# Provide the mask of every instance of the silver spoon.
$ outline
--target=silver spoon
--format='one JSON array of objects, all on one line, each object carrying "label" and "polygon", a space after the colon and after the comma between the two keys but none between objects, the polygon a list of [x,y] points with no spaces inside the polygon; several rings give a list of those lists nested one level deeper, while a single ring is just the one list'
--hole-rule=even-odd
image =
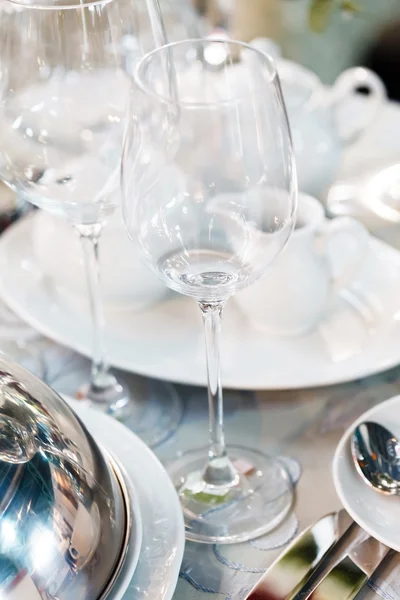
[{"label": "silver spoon", "polygon": [[383,426],[374,422],[363,422],[355,428],[351,438],[351,449],[354,462],[358,472],[367,484],[382,493],[389,495],[400,495],[400,440],[395,437],[392,433]]}]

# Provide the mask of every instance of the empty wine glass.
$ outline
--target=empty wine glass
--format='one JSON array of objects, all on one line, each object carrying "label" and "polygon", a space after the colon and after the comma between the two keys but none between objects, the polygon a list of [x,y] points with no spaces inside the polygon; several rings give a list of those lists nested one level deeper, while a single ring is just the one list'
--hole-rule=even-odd
[{"label": "empty wine glass", "polygon": [[287,242],[294,225],[297,194],[296,176],[289,128],[277,73],[272,60],[259,51],[239,42],[207,39],[178,42],[154,51],[140,61],[136,71],[123,157],[121,176],[124,218],[129,234],[138,246],[146,263],[171,289],[194,298],[200,307],[204,323],[207,355],[210,445],[208,450],[191,450],[171,463],[169,471],[180,497],[185,519],[187,538],[195,541],[227,543],[241,541],[260,535],[276,527],[287,514],[292,504],[292,487],[289,475],[280,460],[267,456],[258,450],[225,445],[219,351],[220,319],[226,301],[237,291],[249,285],[262,275]]},{"label": "empty wine glass", "polygon": [[[82,386],[79,395],[87,398],[99,408],[122,420],[134,429],[138,426],[146,442],[153,444],[169,434],[180,419],[179,401],[174,390],[166,385],[160,399],[164,412],[170,410],[171,419],[168,425],[163,420],[163,431],[153,429],[145,433],[138,422],[142,410],[136,410],[129,389],[110,372],[105,349],[104,322],[100,289],[98,254],[99,239],[105,222],[120,202],[119,173],[127,103],[132,73],[137,60],[144,53],[166,42],[165,29],[157,0],[110,0],[101,2],[86,0],[24,0],[9,4],[12,8],[0,25],[0,177],[20,196],[43,209],[70,221],[81,239],[85,262],[93,327],[93,346],[90,384]],[[169,21],[172,28],[173,16],[170,12]]]}]

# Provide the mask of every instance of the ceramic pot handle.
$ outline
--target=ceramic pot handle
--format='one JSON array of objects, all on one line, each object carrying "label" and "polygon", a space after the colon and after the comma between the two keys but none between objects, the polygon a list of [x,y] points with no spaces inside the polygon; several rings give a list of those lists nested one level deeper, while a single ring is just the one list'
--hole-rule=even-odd
[{"label": "ceramic pot handle", "polygon": [[[386,91],[384,85],[379,77],[370,70],[362,67],[354,67],[346,70],[338,77],[333,86],[330,97],[330,102],[334,111],[336,122],[342,141],[346,143],[353,143],[358,139],[373,122],[386,100]],[[364,90],[369,94],[365,96],[361,96],[359,90]]]},{"label": "ceramic pot handle", "polygon": [[355,219],[344,217],[338,217],[330,221],[326,220],[318,240],[318,248],[327,258],[330,266],[334,291],[338,291],[346,286],[352,281],[359,271],[367,252],[369,237],[368,232],[360,222]]}]

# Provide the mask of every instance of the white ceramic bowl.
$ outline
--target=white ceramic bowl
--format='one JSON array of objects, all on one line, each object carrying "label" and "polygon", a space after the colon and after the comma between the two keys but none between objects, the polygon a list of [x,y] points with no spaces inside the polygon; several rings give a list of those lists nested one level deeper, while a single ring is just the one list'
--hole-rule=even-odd
[{"label": "white ceramic bowl", "polygon": [[[117,210],[104,228],[100,241],[100,264],[103,299],[108,308],[131,308],[139,310],[160,301],[167,293],[167,287],[154,276],[141,261],[134,246],[128,237],[123,225],[121,212]],[[59,291],[74,301],[86,297],[87,291],[82,252],[78,236],[67,221],[40,210],[34,217],[32,234],[34,255],[39,262],[44,274],[52,280]]]}]

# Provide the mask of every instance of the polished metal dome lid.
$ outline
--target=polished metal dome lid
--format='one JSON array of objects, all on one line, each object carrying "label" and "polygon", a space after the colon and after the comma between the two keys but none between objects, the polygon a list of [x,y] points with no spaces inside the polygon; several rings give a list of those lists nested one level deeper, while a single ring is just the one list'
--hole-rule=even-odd
[{"label": "polished metal dome lid", "polygon": [[24,369],[3,358],[0,361],[0,600],[102,600],[107,597],[123,563],[129,534],[130,518],[126,493],[120,473],[110,459],[102,453],[84,426],[64,401],[49,387]]}]

